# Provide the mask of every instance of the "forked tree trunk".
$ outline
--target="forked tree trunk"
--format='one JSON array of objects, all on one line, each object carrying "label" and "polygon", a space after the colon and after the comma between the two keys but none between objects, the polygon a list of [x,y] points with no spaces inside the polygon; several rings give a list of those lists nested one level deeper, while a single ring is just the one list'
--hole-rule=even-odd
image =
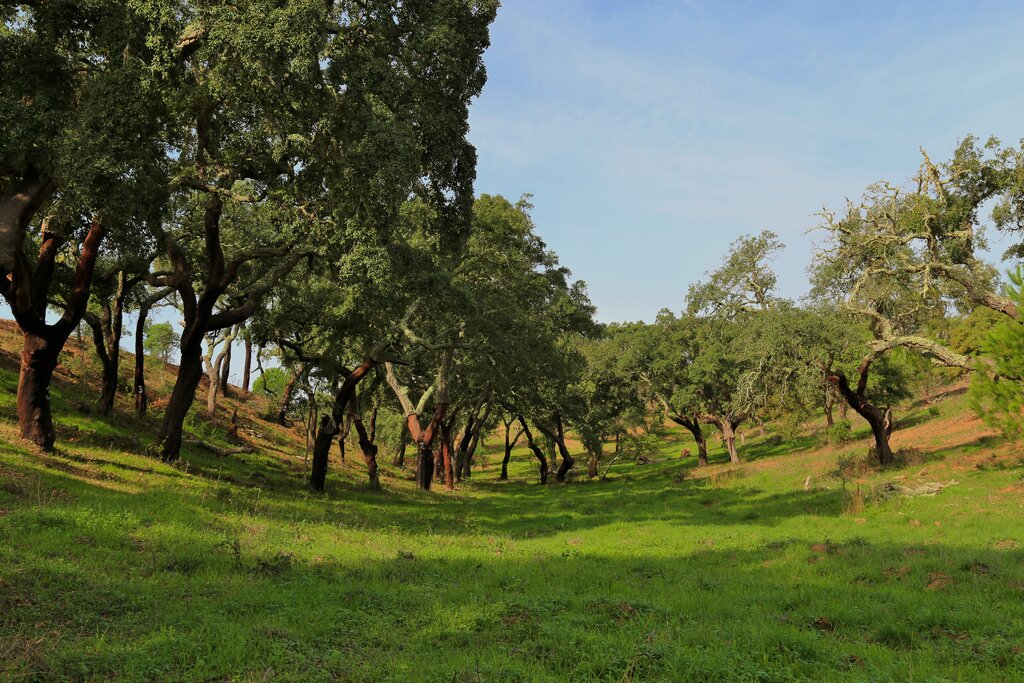
[{"label": "forked tree trunk", "polygon": [[[174,461],[179,455],[184,419],[194,399],[202,369],[201,342],[204,334],[240,325],[255,314],[263,298],[277,282],[291,271],[304,255],[288,245],[262,251],[258,257],[253,251],[240,255],[229,262],[225,259],[221,242],[220,222],[223,210],[222,197],[212,192],[207,195],[204,213],[204,240],[207,259],[205,285],[198,297],[185,253],[172,238],[165,236],[164,240],[175,275],[158,279],[174,287],[179,293],[186,323],[181,343],[183,374],[179,374],[160,432],[161,455],[165,460]],[[214,308],[234,283],[245,264],[276,255],[280,260],[264,274],[237,299],[242,302],[232,308],[214,313]]]},{"label": "forked tree trunk", "polygon": [[523,432],[527,438],[528,447],[539,462],[539,467],[540,483],[543,485],[547,483],[549,471],[548,463],[543,451],[536,442],[523,416],[518,417],[523,429]]},{"label": "forked tree trunk", "polygon": [[556,446],[561,457],[561,463],[556,473],[556,481],[560,482],[564,482],[568,473],[573,466],[575,462],[573,458],[570,454],[565,443],[564,428],[562,419],[560,415],[556,413],[554,417],[555,425],[553,429],[546,427],[539,423],[536,425],[541,432],[545,434]]},{"label": "forked tree trunk", "polygon": [[[413,406],[406,389],[402,387],[394,373],[392,362],[385,363],[387,382],[397,397],[402,407],[407,428],[413,439],[417,444],[417,459],[416,478],[417,486],[423,490],[429,490],[434,472],[433,442],[439,430],[440,425],[446,416],[449,404],[449,377],[454,355],[454,347],[448,347],[444,349],[435,384],[436,390],[435,403],[433,416],[425,429],[421,427],[418,410],[422,410],[422,405],[418,408]],[[419,398],[421,404],[425,403],[429,391]]]},{"label": "forked tree trunk", "polygon": [[320,491],[324,490],[329,460],[329,455],[331,442],[339,433],[343,427],[348,405],[355,393],[356,387],[361,379],[376,365],[376,361],[371,358],[366,358],[361,365],[351,372],[345,371],[345,378],[341,386],[336,393],[330,416],[326,416],[321,425],[317,440],[314,445],[310,478],[310,484],[313,489]]},{"label": "forked tree trunk", "polygon": [[62,318],[53,324],[46,324],[47,297],[54,271],[57,253],[64,240],[60,230],[49,230],[50,223],[48,217],[43,224],[39,255],[33,272],[23,254],[19,254],[10,276],[0,281],[0,289],[24,335],[20,374],[16,401],[21,437],[50,452],[56,441],[50,399],[50,384],[61,351],[70,335],[79,326],[86,309],[96,261],[105,230],[101,220],[94,218],[80,250],[67,303]]},{"label": "forked tree trunk", "polygon": [[504,454],[501,469],[500,480],[508,480],[508,466],[512,451],[523,433],[523,428],[519,429],[514,436],[510,436],[511,428],[514,423],[514,419],[504,423],[505,429],[505,441]]},{"label": "forked tree trunk", "polygon": [[720,416],[716,414],[706,414],[701,416],[702,419],[713,424],[718,428],[723,444],[726,448],[731,464],[738,464],[740,460],[736,446],[736,430],[745,418],[744,416]]}]

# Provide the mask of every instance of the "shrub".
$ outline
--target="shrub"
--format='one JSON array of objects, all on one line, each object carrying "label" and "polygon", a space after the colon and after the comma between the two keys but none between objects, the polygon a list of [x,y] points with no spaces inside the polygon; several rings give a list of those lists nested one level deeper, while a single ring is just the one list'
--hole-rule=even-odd
[{"label": "shrub", "polygon": [[826,429],[822,435],[823,441],[829,445],[835,445],[848,442],[853,439],[852,426],[848,420],[841,420]]}]

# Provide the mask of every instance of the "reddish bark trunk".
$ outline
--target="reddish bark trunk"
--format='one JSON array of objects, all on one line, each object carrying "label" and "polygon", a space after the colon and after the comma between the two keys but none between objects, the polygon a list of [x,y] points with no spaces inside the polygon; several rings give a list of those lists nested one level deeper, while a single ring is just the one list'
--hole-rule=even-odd
[{"label": "reddish bark trunk", "polygon": [[378,452],[378,448],[373,442],[372,438],[365,428],[358,414],[354,410],[352,413],[352,420],[357,432],[360,448],[366,463],[370,488],[375,491],[381,488],[379,477],[378,466],[376,458]]},{"label": "reddish bark trunk", "polygon": [[48,230],[48,218],[44,223],[39,255],[33,272],[23,254],[18,254],[17,264],[10,277],[0,280],[0,289],[25,336],[16,402],[21,436],[47,451],[53,449],[55,440],[50,399],[50,385],[59,355],[70,335],[81,321],[86,309],[96,261],[105,230],[98,218],[94,218],[80,251],[63,316],[55,324],[47,325],[45,320],[49,289],[54,270],[56,255],[64,239],[58,232]]},{"label": "reddish bark trunk", "polygon": [[21,367],[17,395],[17,409],[21,437],[46,451],[52,451],[55,443],[55,431],[53,425],[49,391],[53,372],[56,368],[58,357],[66,339],[48,338],[25,331],[21,362]]}]

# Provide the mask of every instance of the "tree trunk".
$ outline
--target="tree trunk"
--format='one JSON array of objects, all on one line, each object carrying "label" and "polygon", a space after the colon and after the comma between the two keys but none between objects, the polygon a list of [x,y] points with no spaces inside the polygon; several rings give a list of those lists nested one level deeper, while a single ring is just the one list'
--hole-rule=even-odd
[{"label": "tree trunk", "polygon": [[452,459],[452,446],[451,424],[447,424],[442,423],[440,426],[441,446],[441,456],[442,474],[445,484],[445,488],[449,490],[454,490],[455,475]]},{"label": "tree trunk", "polygon": [[145,369],[145,325],[150,309],[162,299],[170,294],[173,290],[169,288],[164,288],[153,293],[142,302],[139,309],[135,332],[134,382],[133,387],[136,414],[141,416],[146,414],[148,407],[148,399],[144,373]]},{"label": "tree trunk", "polygon": [[[350,415],[357,432],[360,448],[364,458],[367,468],[370,489],[376,491],[381,489],[379,477],[378,466],[376,458],[378,452],[378,448],[373,442],[372,438],[365,428],[357,412],[351,409]],[[353,406],[354,400],[348,405]]]},{"label": "tree trunk", "polygon": [[572,468],[575,462],[568,450],[565,443],[564,430],[562,419],[560,415],[556,413],[554,417],[555,421],[555,425],[554,429],[550,429],[538,423],[536,426],[542,432],[555,444],[561,457],[561,463],[556,473],[556,481],[560,482],[564,482],[570,469]]},{"label": "tree trunk", "polygon": [[245,351],[242,382],[242,392],[247,394],[250,390],[250,386],[252,363],[252,357],[253,345],[250,337],[247,335],[244,342],[245,346]]},{"label": "tree trunk", "polygon": [[162,460],[173,461],[179,457],[182,438],[182,432],[185,419],[192,404],[203,375],[202,358],[202,334],[190,334],[186,329],[181,347],[181,355],[178,376],[164,415],[164,419],[158,437]]},{"label": "tree trunk", "polygon": [[105,230],[100,220],[95,217],[81,246],[68,298],[62,318],[52,325],[46,325],[47,298],[58,251],[64,240],[61,230],[48,230],[50,217],[43,222],[39,255],[33,272],[19,245],[5,245],[19,249],[13,271],[7,278],[0,278],[0,289],[24,335],[20,374],[16,400],[20,431],[23,438],[48,451],[53,450],[55,438],[50,401],[50,385],[59,355],[71,333],[78,327],[86,310],[96,261]]},{"label": "tree trunk", "polygon": [[471,441],[475,415],[471,414],[468,418],[465,428],[461,436],[456,450],[455,469],[457,479],[461,481],[466,474],[469,445]]},{"label": "tree trunk", "polygon": [[825,408],[826,425],[828,429],[834,426],[833,407],[832,403],[830,401],[826,401]]},{"label": "tree trunk", "polygon": [[527,438],[528,447],[533,453],[539,462],[539,467],[540,483],[543,485],[547,483],[549,470],[548,463],[543,451],[536,442],[523,416],[519,416],[519,420],[523,428],[523,432]]},{"label": "tree trunk", "polygon": [[720,428],[722,432],[722,436],[724,441],[732,464],[736,464],[740,462],[736,445],[736,437],[735,428],[730,420],[726,419],[721,422]]},{"label": "tree trunk", "polygon": [[95,349],[102,366],[101,387],[101,393],[98,404],[98,408],[101,414],[108,415],[112,409],[115,401],[118,379],[118,354],[111,354],[109,346],[119,342],[114,342],[113,315],[109,307],[105,305],[102,316],[98,316],[90,312],[85,313],[84,318],[91,329]]},{"label": "tree trunk", "polygon": [[220,368],[219,379],[219,393],[227,398],[229,394],[229,386],[230,366],[232,355],[232,351],[234,336],[233,334],[226,342],[227,345],[224,351],[224,358]]},{"label": "tree trunk", "polygon": [[331,442],[339,433],[343,426],[349,402],[354,394],[358,383],[376,364],[375,360],[367,358],[361,365],[351,372],[344,371],[345,379],[336,393],[331,416],[326,416],[323,420],[314,446],[310,479],[310,484],[313,489],[320,491],[324,490],[329,460],[329,454]]},{"label": "tree trunk", "polygon": [[588,459],[588,478],[593,479],[599,475],[598,468],[600,457],[600,455],[596,453],[591,453]]},{"label": "tree trunk", "polygon": [[277,423],[287,427],[287,412],[290,405],[295,388],[299,380],[305,371],[305,363],[300,363],[292,372],[286,385],[278,406]]},{"label": "tree trunk", "polygon": [[432,450],[432,446],[421,441],[417,445],[417,458],[416,481],[418,487],[423,490],[430,490],[434,467],[434,459]]},{"label": "tree trunk", "polygon": [[504,454],[503,457],[499,479],[503,481],[508,480],[508,466],[513,448],[509,441],[507,434],[506,434]]},{"label": "tree trunk", "polygon": [[505,429],[505,446],[501,469],[500,480],[508,480],[508,465],[512,451],[519,439],[524,432],[521,428],[513,437],[511,434],[512,425],[516,422],[514,417],[506,423],[503,417],[503,422]]},{"label": "tree trunk", "polygon": [[827,379],[835,384],[843,397],[850,406],[870,424],[875,441],[875,447],[876,455],[881,465],[891,464],[894,460],[894,455],[889,444],[889,438],[892,424],[891,409],[881,409],[867,401],[864,394],[866,390],[869,370],[873,358],[869,357],[862,362],[860,369],[860,377],[856,391],[851,388],[845,375],[840,369],[828,374]]},{"label": "tree trunk", "polygon": [[49,338],[25,332],[23,336],[24,341],[21,359],[21,368],[17,392],[17,408],[21,437],[46,451],[52,451],[55,443],[55,432],[52,420],[50,396],[50,385],[53,373],[57,365],[58,357],[66,339]]},{"label": "tree trunk", "polygon": [[475,453],[481,437],[482,430],[488,421],[493,405],[488,403],[482,416],[475,420],[472,436],[463,464],[463,478],[471,478],[472,468],[474,463]]},{"label": "tree trunk", "polygon": [[393,461],[393,466],[397,467],[404,468],[406,451],[408,443],[408,432],[403,425],[400,436],[400,442],[398,450]]}]

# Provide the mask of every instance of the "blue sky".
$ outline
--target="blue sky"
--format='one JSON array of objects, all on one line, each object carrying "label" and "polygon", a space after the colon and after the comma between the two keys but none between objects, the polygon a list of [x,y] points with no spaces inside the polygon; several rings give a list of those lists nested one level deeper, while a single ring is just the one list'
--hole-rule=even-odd
[{"label": "blue sky", "polygon": [[838,208],[877,179],[905,180],[917,170],[923,145],[935,159],[947,157],[958,139],[970,133],[1016,143],[1024,134],[1024,2],[717,2],[697,0],[506,0],[492,29],[492,45],[486,55],[489,83],[471,111],[471,137],[479,152],[477,191],[516,197],[533,192],[537,229],[577,276],[587,281],[601,321],[651,319],[662,306],[680,310],[687,286],[715,266],[736,236],[767,228],[777,232],[789,248],[776,260],[782,294],[795,297],[805,293],[817,212],[824,206]]}]

